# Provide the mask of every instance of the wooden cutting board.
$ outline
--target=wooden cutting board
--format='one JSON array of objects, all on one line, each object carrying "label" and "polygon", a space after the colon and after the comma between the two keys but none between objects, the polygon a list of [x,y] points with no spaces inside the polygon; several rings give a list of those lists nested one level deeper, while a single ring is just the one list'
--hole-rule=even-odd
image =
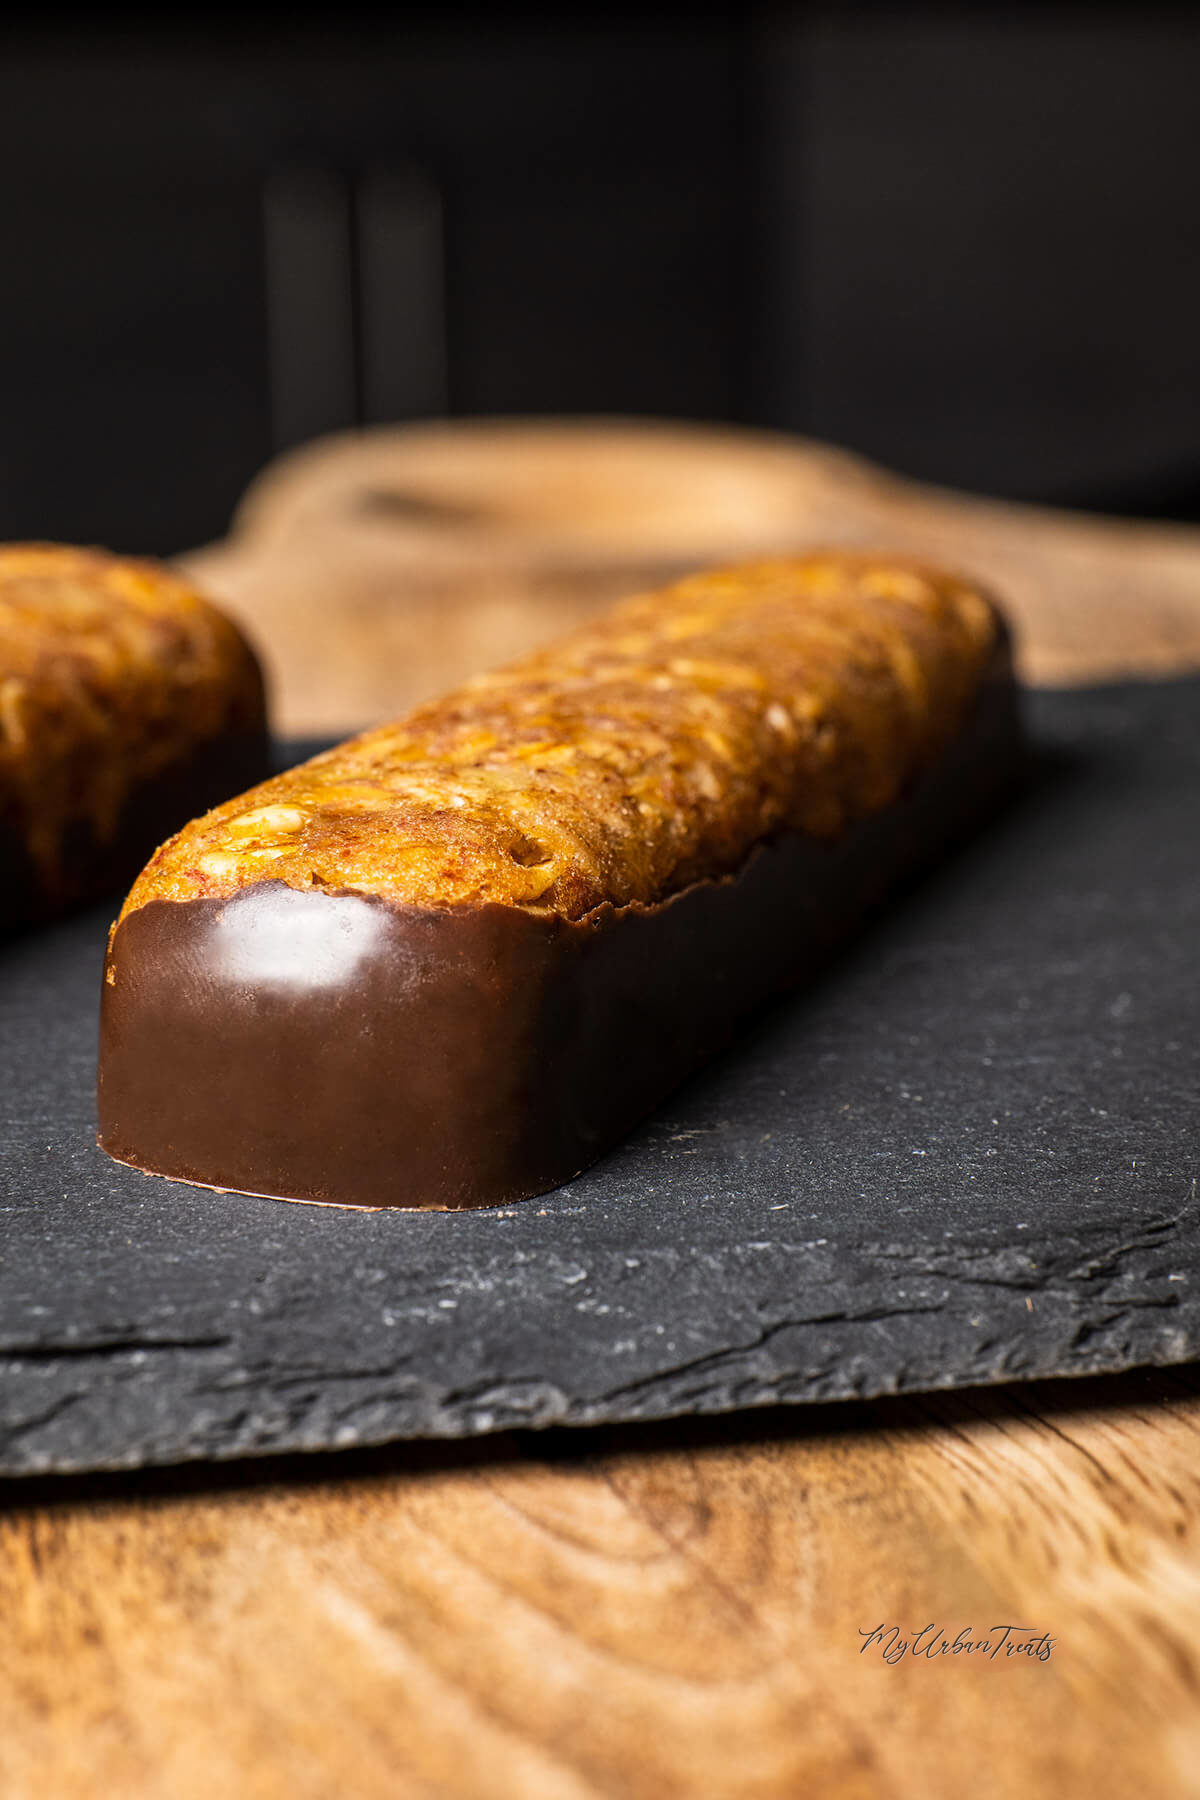
[{"label": "wooden cutting board", "polygon": [[1035,683],[1062,684],[1200,668],[1200,528],[1143,525],[959,496],[892,477],[841,451],[763,433],[611,421],[421,425],[324,440],[273,463],[248,492],[227,541],[185,557],[186,566],[245,623],[264,651],[274,685],[277,728],[285,735],[336,734],[390,716],[478,671],[533,647],[626,594],[708,564],[826,544],[887,547],[961,567],[993,586],[1018,626],[1021,673]]}]

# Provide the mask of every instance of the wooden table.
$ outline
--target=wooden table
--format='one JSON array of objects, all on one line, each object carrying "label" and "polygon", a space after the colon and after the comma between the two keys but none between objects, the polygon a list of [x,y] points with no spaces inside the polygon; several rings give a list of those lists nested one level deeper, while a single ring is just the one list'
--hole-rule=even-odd
[{"label": "wooden table", "polygon": [[[375,1799],[425,1795],[580,1800],[585,1796],[819,1797],[1182,1796],[1200,1794],[1200,1372],[1187,1367],[1117,1377],[595,1432],[537,1434],[202,1469],[7,1485],[0,1514],[0,1793],[7,1800]],[[790,447],[797,492],[809,478],[832,537],[957,545],[956,562],[1016,572],[1028,668],[1065,677],[1200,666],[1200,533],[1074,520],[923,493],[802,446]],[[267,634],[287,621],[261,546],[237,541],[198,560],[240,595]],[[304,677],[282,696],[291,726],[328,725],[310,662],[287,645],[271,654]],[[352,579],[338,630],[355,645],[340,703],[355,704],[354,657],[371,677]],[[1050,1635],[1046,1658],[1007,1654],[998,1626]],[[723,456],[780,454],[789,446],[722,435]],[[849,465],[859,511],[830,498]],[[996,1651],[942,1652],[964,1630]],[[760,543],[744,518],[743,550]]]}]

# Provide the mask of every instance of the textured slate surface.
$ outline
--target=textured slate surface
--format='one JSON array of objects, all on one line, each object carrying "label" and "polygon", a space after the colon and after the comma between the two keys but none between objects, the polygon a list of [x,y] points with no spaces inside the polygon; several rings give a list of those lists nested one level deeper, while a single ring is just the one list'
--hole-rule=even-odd
[{"label": "textured slate surface", "polygon": [[110,1163],[93,1145],[94,1019],[108,911],[10,942],[0,953],[0,1086],[5,1124],[0,1162],[0,1470],[66,1470],[356,1444],[407,1435],[463,1435],[514,1426],[635,1419],[1177,1361],[1200,1354],[1200,1219],[1196,1199],[1200,910],[1200,681],[1034,697],[1030,715],[1042,753],[1033,790],[980,840],[902,899],[812,991],[776,1008],[604,1163],[556,1194],[511,1210],[470,1215],[357,1214],[212,1193],[149,1179]]}]

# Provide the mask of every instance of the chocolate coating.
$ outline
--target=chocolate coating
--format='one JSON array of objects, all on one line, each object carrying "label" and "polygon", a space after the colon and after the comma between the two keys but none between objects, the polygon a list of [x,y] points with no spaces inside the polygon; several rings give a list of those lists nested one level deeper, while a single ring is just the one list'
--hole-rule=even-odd
[{"label": "chocolate coating", "polygon": [[1020,739],[1008,648],[1001,642],[965,727],[937,764],[898,802],[856,826],[832,847],[789,832],[760,845],[735,876],[698,882],[659,905],[604,906],[579,921],[493,904],[436,911],[349,892],[301,891],[267,880],[228,898],[151,902],[125,914],[112,936],[101,1014],[99,1144],[120,1161],[176,1179],[267,1195],[351,1205],[458,1208],[514,1202],[561,1184],[597,1158],[730,1036],[752,1010],[817,969],[894,885],[979,821],[1013,783]]},{"label": "chocolate coating", "polygon": [[184,822],[260,777],[270,761],[270,740],[265,723],[255,727],[237,729],[191,747],[188,756],[131,785],[125,792],[113,830],[102,834],[86,815],[71,820],[63,831],[53,884],[49,884],[31,851],[28,836],[16,820],[0,816],[0,930],[42,921],[125,887],[150,853]]}]

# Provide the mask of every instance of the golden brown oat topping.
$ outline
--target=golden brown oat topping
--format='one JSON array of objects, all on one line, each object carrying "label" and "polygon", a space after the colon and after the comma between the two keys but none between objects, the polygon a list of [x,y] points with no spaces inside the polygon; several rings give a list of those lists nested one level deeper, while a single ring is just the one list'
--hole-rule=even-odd
[{"label": "golden brown oat topping", "polygon": [[102,842],[115,831],[122,806],[133,788],[186,757],[195,746],[227,731],[252,728],[262,719],[262,683],[254,660],[234,625],[167,569],[150,562],[120,559],[102,551],[36,544],[0,545],[0,821],[18,832],[51,895],[54,890],[66,832],[84,821]]},{"label": "golden brown oat topping", "polygon": [[632,598],[598,623],[261,785],[189,825],[156,854],[131,893],[125,911],[155,900],[227,895],[253,882],[276,878],[295,888],[353,889],[411,905],[442,908],[495,902],[578,919],[603,903],[657,902],[697,879],[734,870],[758,840],[787,827],[833,840],[856,818],[886,806],[959,728],[999,635],[997,615],[969,583],[908,561],[831,553],[757,563],[694,576],[660,592]]}]

